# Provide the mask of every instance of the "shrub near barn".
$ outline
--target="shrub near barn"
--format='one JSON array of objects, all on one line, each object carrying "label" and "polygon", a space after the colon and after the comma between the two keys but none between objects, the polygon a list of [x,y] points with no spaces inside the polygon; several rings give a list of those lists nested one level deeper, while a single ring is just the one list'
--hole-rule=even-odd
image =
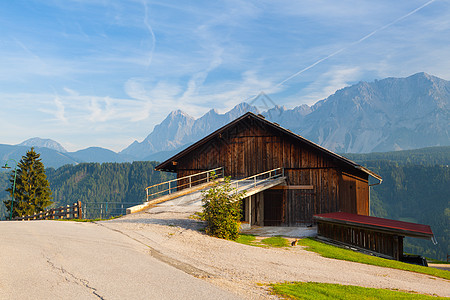
[{"label": "shrub near barn", "polygon": [[203,207],[202,220],[207,222],[205,231],[209,235],[224,239],[235,240],[238,238],[240,225],[241,213],[241,202],[244,192],[238,193],[235,188],[231,188],[230,177],[224,179],[223,183],[218,182],[211,188],[203,193]]}]

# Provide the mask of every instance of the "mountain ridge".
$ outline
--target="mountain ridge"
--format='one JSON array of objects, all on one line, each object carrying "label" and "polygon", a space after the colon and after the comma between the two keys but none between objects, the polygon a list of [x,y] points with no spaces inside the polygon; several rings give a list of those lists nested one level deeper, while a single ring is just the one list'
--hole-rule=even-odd
[{"label": "mountain ridge", "polygon": [[[246,103],[241,103],[225,114],[219,114],[214,109],[197,119],[179,111],[176,115],[172,111],[161,124],[156,126],[143,142],[136,142],[120,152],[139,157],[147,157],[159,152],[172,152],[186,144],[195,142],[239,116],[233,112],[242,114],[248,111],[260,113],[270,121],[274,122],[334,152],[347,153],[366,153],[376,151],[381,152],[412,149],[434,146],[443,146],[450,145],[449,127],[450,111],[450,82],[422,72],[403,78],[391,77],[371,82],[362,81],[354,85],[343,88],[310,106],[304,104],[290,109],[277,105],[263,112],[259,112],[258,108]],[[163,124],[171,124],[170,130],[164,132],[165,144],[155,147],[155,138],[162,136]],[[183,129],[174,128],[173,124],[183,123]],[[154,147],[148,148],[146,142]]]},{"label": "mountain ridge", "polygon": [[[164,160],[189,145],[195,142],[249,111],[262,115],[268,120],[276,123],[334,152],[343,153],[358,153],[381,152],[414,149],[435,146],[450,146],[449,124],[450,116],[450,82],[432,75],[422,72],[403,78],[391,77],[370,82],[362,81],[358,83],[338,90],[327,98],[318,101],[311,106],[303,104],[290,109],[276,105],[262,112],[255,106],[244,102],[237,105],[229,111],[222,114],[213,109],[196,119],[181,110],[172,111],[142,142],[136,141],[118,153],[99,147],[92,147],[74,152],[68,152],[58,143],[49,139],[34,138],[21,143],[16,147],[34,146],[52,150],[59,160],[69,163],[88,162],[122,162],[153,159]],[[262,101],[271,100],[264,93]],[[1,159],[9,156],[0,151]]]}]

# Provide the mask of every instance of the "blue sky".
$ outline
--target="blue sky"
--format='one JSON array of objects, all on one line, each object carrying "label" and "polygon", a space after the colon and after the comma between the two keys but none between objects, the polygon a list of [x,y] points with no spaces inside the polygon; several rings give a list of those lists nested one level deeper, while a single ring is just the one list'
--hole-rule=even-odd
[{"label": "blue sky", "polygon": [[0,110],[1,144],[16,144],[32,137],[50,138],[60,142],[69,152],[96,145],[119,152],[135,140],[142,141],[172,110],[180,109],[197,118],[213,107],[222,113],[263,91],[277,104],[291,108],[305,103],[310,105],[351,84],[389,77],[404,77],[423,71],[450,80],[450,1],[441,0],[431,1],[320,1],[157,1],[57,0],[27,1],[1,1],[0,8]]}]

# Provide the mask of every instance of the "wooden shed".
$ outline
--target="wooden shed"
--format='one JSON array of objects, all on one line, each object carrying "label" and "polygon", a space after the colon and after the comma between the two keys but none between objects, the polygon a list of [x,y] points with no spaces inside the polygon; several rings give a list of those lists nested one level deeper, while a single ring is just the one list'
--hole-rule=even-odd
[{"label": "wooden shed", "polygon": [[381,177],[367,169],[306,139],[258,115],[248,112],[185,149],[156,167],[156,170],[176,172],[178,178],[223,166],[225,175],[235,179],[240,179],[281,167],[286,178],[285,183],[260,192],[244,200],[245,219],[248,223],[263,226],[297,226],[314,223],[313,215],[340,211],[369,216],[369,175],[381,181]]},{"label": "wooden shed", "polygon": [[403,260],[403,240],[405,236],[425,239],[434,240],[434,236],[430,226],[426,225],[369,216],[365,216],[342,212],[340,212],[314,215],[314,219],[318,222],[318,238],[335,243],[341,244],[356,248],[358,250],[364,250],[385,258]]}]

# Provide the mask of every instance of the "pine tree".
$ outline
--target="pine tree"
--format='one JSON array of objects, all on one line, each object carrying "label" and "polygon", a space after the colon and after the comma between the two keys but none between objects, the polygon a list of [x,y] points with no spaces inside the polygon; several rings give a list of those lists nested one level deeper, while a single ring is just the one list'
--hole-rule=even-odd
[{"label": "pine tree", "polygon": [[[15,188],[13,209],[12,216],[13,218],[18,216],[29,215],[40,212],[53,203],[51,200],[51,192],[45,172],[44,166],[40,158],[40,154],[36,153],[32,147],[20,161],[17,166],[17,174],[15,182]],[[10,180],[11,186],[5,191],[9,192],[11,197],[13,196],[14,172],[12,172]],[[11,206],[11,200],[4,201],[4,203],[9,213]]]}]

